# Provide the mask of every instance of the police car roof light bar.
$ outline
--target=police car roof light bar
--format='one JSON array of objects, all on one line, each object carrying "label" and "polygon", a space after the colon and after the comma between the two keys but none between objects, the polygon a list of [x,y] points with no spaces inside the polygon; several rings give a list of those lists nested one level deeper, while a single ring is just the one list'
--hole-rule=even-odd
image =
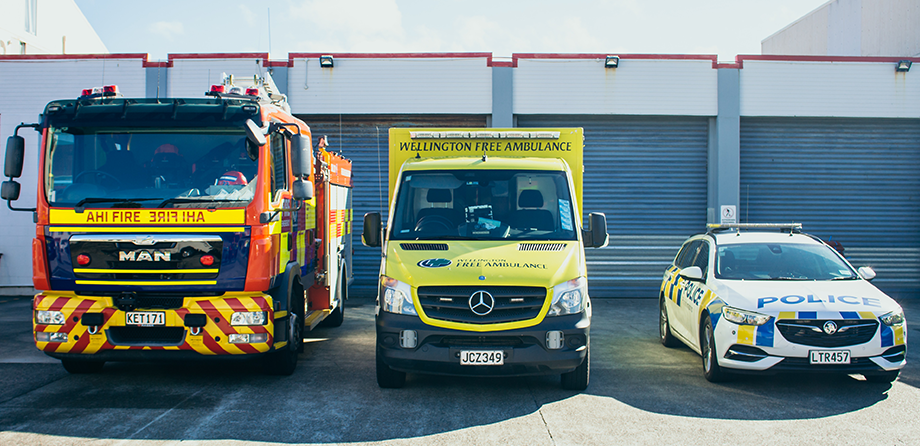
[{"label": "police car roof light bar", "polygon": [[802,228],[802,223],[735,223],[733,224],[707,224],[707,232],[727,231],[732,230],[736,230],[740,233],[741,229],[777,229],[782,232],[787,229],[790,233],[801,232]]}]

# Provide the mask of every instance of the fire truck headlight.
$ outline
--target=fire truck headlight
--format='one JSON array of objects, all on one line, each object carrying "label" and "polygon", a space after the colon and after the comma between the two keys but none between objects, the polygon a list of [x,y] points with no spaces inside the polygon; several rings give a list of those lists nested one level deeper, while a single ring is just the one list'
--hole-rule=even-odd
[{"label": "fire truck headlight", "polygon": [[407,284],[392,278],[384,276],[381,281],[382,309],[388,312],[409,315],[417,315],[412,298],[411,287]]},{"label": "fire truck headlight", "polygon": [[587,281],[585,277],[580,277],[555,286],[553,290],[553,295],[552,304],[548,313],[549,316],[554,316],[580,313],[584,310],[587,297]]},{"label": "fire truck headlight", "polygon": [[266,312],[262,311],[256,312],[233,312],[230,319],[231,326],[242,326],[265,325],[267,318]]},{"label": "fire truck headlight", "polygon": [[37,342],[52,342],[67,343],[68,339],[67,333],[45,332],[36,332],[35,337]]},{"label": "fire truck headlight", "polygon": [[243,334],[229,334],[228,339],[229,343],[235,344],[242,343],[261,343],[267,341],[267,333]]},{"label": "fire truck headlight", "polygon": [[59,311],[50,311],[40,310],[36,312],[36,323],[46,325],[62,325],[65,323],[66,319],[63,313]]}]

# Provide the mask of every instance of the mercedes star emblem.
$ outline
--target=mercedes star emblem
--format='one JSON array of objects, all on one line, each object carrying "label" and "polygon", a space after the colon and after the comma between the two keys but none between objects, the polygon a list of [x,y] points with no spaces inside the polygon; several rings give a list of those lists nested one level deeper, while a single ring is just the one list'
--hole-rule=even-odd
[{"label": "mercedes star emblem", "polygon": [[494,297],[488,292],[483,290],[481,290],[472,294],[469,300],[469,307],[473,313],[479,316],[483,316],[489,314],[493,309],[495,305]]},{"label": "mercedes star emblem", "polygon": [[837,332],[838,328],[835,322],[831,321],[827,321],[823,326],[823,331],[828,335],[832,335]]}]

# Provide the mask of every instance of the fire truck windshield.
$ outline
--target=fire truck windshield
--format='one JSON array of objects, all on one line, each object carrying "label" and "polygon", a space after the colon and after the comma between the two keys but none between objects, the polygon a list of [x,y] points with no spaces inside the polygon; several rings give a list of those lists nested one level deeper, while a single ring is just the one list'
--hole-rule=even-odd
[{"label": "fire truck windshield", "polygon": [[48,128],[45,160],[44,183],[49,203],[54,206],[77,206],[81,203],[115,207],[240,207],[251,201],[254,193],[257,162],[249,158],[246,148],[246,134],[240,129],[174,129],[133,131],[124,129],[56,128]]}]

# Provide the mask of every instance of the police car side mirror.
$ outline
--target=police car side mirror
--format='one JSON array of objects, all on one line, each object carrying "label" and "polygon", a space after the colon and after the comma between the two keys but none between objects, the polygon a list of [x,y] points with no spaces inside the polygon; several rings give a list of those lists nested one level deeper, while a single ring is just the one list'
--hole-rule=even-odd
[{"label": "police car side mirror", "polygon": [[601,248],[606,247],[609,241],[609,236],[607,232],[606,216],[602,213],[591,213],[589,216],[589,227],[582,232],[583,237],[584,247],[590,247]]},{"label": "police car side mirror", "polygon": [[864,280],[870,281],[874,279],[877,275],[873,268],[866,266],[858,268],[857,272]]},{"label": "police car side mirror", "polygon": [[381,217],[379,213],[367,213],[364,217],[363,231],[362,236],[362,242],[365,246],[372,247],[377,247],[381,246]]},{"label": "police car side mirror", "polygon": [[703,281],[703,274],[701,268],[697,266],[691,266],[681,270],[679,273],[679,276],[688,280],[693,281]]}]

